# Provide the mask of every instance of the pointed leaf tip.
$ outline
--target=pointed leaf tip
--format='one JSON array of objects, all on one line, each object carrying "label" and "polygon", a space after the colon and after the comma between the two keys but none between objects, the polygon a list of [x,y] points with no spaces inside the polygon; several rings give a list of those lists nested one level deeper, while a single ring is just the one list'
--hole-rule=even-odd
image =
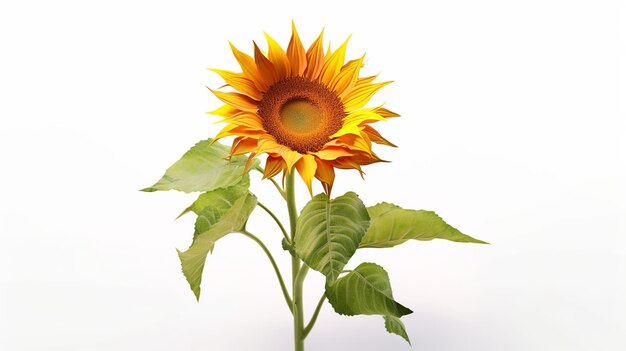
[{"label": "pointed leaf tip", "polygon": [[245,168],[247,156],[232,156],[230,162],[224,159],[229,157],[230,148],[212,139],[200,141],[186,152],[181,158],[168,168],[162,178],[152,186],[139,190],[146,192],[173,190],[177,190],[187,193],[209,191],[234,185],[242,181],[242,172]]},{"label": "pointed leaf tip", "polygon": [[376,264],[367,262],[361,264],[356,268],[337,280],[333,285],[327,285],[326,292],[326,296],[336,312],[343,315],[380,315],[384,316],[388,315],[398,317],[412,313],[412,311],[394,300],[388,275],[386,271],[380,266]]},{"label": "pointed leaf tip", "polygon": [[486,242],[472,237],[461,232],[447,223],[433,211],[417,210],[404,209],[393,204],[383,202],[368,208],[368,212],[371,218],[371,224],[368,230],[360,244],[360,248],[370,247],[371,248],[379,248],[392,247],[403,243],[409,240],[415,240],[426,241],[434,239],[443,239],[456,242],[487,244]]}]

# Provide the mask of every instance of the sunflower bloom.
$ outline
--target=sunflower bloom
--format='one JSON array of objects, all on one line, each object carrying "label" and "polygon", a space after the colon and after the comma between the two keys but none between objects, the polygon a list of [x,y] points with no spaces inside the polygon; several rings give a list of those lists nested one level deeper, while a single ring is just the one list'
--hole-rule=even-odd
[{"label": "sunflower bloom", "polygon": [[334,51],[323,51],[323,31],[306,51],[292,22],[292,35],[286,51],[271,37],[266,34],[268,49],[266,54],[254,42],[254,53],[252,57],[240,51],[231,44],[232,51],[241,68],[241,72],[235,72],[213,69],[233,91],[211,90],[225,105],[209,113],[220,116],[227,125],[216,135],[215,140],[229,136],[235,136],[231,149],[231,156],[250,153],[248,167],[260,154],[268,154],[263,178],[271,178],[283,171],[283,176],[295,168],[311,192],[313,178],[319,179],[327,195],[331,191],[335,176],[335,169],[356,169],[363,175],[361,166],[382,161],[372,150],[372,142],[395,147],[370,125],[398,115],[382,107],[364,107],[375,93],[391,82],[374,82],[376,76],[358,77],[365,57],[345,62],[345,56],[348,39]]}]

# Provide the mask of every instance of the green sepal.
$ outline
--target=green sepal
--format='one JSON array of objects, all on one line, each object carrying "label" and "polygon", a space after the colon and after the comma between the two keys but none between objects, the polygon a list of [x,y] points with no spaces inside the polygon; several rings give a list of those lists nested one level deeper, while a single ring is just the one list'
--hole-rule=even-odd
[{"label": "green sepal", "polygon": [[292,257],[296,257],[296,255],[294,247],[291,243],[288,242],[286,238],[283,238],[281,241],[281,245],[283,249],[284,250],[289,252]]}]

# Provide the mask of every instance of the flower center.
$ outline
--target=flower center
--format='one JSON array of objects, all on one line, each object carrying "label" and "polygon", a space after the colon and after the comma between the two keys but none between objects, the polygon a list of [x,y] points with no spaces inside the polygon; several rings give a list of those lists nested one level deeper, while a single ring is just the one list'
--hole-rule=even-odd
[{"label": "flower center", "polygon": [[297,98],[288,101],[283,105],[280,111],[280,118],[283,125],[286,129],[298,134],[305,134],[318,128],[322,121],[322,110],[314,103],[306,99]]},{"label": "flower center", "polygon": [[303,77],[296,76],[286,78],[273,84],[264,94],[259,104],[258,114],[262,119],[265,130],[277,140],[277,142],[303,154],[318,151],[330,140],[330,136],[337,132],[342,126],[342,120],[345,115],[343,104],[337,95],[321,83],[312,81]]}]

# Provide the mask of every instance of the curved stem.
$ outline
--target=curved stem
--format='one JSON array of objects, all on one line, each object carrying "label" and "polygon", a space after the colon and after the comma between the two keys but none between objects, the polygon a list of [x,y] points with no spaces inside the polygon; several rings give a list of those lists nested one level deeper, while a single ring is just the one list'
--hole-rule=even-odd
[{"label": "curved stem", "polygon": [[257,205],[267,212],[274,220],[280,228],[281,230],[283,235],[287,241],[287,242],[291,243],[290,239],[284,227],[280,221],[274,213],[267,207],[261,203],[257,201]]},{"label": "curved stem", "polygon": [[[280,194],[283,199],[287,200],[287,197],[285,192],[280,186],[273,178],[269,178],[269,179],[274,185]],[[264,174],[264,169],[259,166],[256,166],[254,169],[261,173],[263,176]]]},{"label": "curved stem", "polygon": [[324,302],[326,298],[326,294],[323,294],[319,301],[317,306],[309,322],[305,328],[304,329],[304,337],[306,338],[310,332],[313,327],[320,312]]},{"label": "curved stem", "polygon": [[285,285],[283,278],[277,265],[272,255],[268,249],[262,241],[258,237],[245,230],[240,232],[242,234],[248,237],[257,243],[263,250],[269,259],[274,269],[280,284],[280,286],[286,302],[292,314],[294,313],[293,308],[293,302]]},{"label": "curved stem", "polygon": [[285,192],[277,182],[272,178],[270,178],[270,180],[274,185],[279,192],[282,197],[283,197],[286,201],[287,197]]}]

